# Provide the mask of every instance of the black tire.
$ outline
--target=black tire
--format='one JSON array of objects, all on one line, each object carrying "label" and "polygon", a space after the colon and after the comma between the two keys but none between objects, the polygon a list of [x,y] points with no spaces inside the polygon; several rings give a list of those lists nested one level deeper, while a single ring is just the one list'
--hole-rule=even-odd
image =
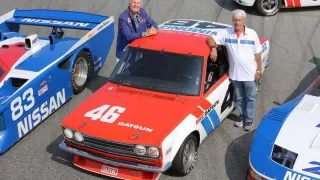
[{"label": "black tire", "polygon": [[[73,92],[74,94],[78,94],[82,92],[85,88],[87,85],[92,74],[92,64],[91,55],[88,53],[90,52],[81,51],[77,56],[72,68],[72,80]],[[82,72],[79,72],[80,70],[79,71],[80,67]]]},{"label": "black tire", "polygon": [[[173,161],[172,166],[170,171],[180,176],[184,176],[190,173],[194,166],[197,159],[198,146],[198,142],[196,137],[192,134],[190,134],[184,141],[180,147]],[[191,150],[189,156],[186,163],[183,162],[184,154],[184,150],[185,150],[187,146],[192,149]],[[190,147],[192,146],[193,143],[194,147]]]},{"label": "black tire", "polygon": [[257,0],[256,3],[256,7],[260,13],[264,16],[272,16],[276,14],[277,14],[280,9],[282,5],[282,0]]}]

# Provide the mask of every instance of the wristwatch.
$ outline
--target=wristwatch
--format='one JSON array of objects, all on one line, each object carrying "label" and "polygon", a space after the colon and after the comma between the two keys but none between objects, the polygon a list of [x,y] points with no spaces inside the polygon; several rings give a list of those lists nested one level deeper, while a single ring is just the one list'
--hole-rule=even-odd
[{"label": "wristwatch", "polygon": [[261,75],[262,72],[260,71],[255,71]]},{"label": "wristwatch", "polygon": [[213,47],[214,48],[216,49],[216,46],[214,45],[210,47],[211,51]]}]

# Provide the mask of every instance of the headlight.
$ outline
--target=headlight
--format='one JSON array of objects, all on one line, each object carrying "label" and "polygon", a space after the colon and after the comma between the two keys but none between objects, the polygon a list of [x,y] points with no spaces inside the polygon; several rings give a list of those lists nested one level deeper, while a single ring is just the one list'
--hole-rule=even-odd
[{"label": "headlight", "polygon": [[276,162],[281,165],[286,167],[292,169],[295,163],[296,159],[298,155],[297,153],[291,151],[281,147],[277,145],[274,145],[273,151],[272,154],[272,160]]},{"label": "headlight", "polygon": [[159,155],[159,149],[155,147],[150,147],[148,150],[148,155],[151,157],[158,157]]},{"label": "headlight", "polygon": [[73,137],[73,133],[71,129],[66,128],[66,130],[65,128],[63,132],[65,136],[66,137],[69,139],[72,139]]},{"label": "headlight", "polygon": [[83,135],[79,132],[75,132],[74,135],[75,140],[79,142],[82,142],[84,140]]},{"label": "headlight", "polygon": [[146,147],[142,145],[136,145],[134,149],[134,152],[138,155],[144,156],[146,153]]}]

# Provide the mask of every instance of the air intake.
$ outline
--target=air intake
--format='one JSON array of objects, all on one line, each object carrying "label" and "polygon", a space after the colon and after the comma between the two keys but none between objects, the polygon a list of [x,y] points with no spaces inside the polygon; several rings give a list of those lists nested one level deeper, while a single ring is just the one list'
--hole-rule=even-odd
[{"label": "air intake", "polygon": [[30,49],[32,49],[34,45],[35,45],[38,40],[38,35],[36,34],[32,35],[31,35],[27,37],[26,36],[25,43],[25,48],[29,50]]}]

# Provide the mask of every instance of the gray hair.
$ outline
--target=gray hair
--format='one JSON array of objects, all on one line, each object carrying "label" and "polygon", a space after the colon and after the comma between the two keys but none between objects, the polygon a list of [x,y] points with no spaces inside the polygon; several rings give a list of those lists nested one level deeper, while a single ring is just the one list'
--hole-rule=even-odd
[{"label": "gray hair", "polygon": [[246,18],[246,12],[245,11],[240,9],[235,9],[237,10],[232,11],[232,18],[236,17],[240,17],[239,16],[244,18],[245,20]]}]

